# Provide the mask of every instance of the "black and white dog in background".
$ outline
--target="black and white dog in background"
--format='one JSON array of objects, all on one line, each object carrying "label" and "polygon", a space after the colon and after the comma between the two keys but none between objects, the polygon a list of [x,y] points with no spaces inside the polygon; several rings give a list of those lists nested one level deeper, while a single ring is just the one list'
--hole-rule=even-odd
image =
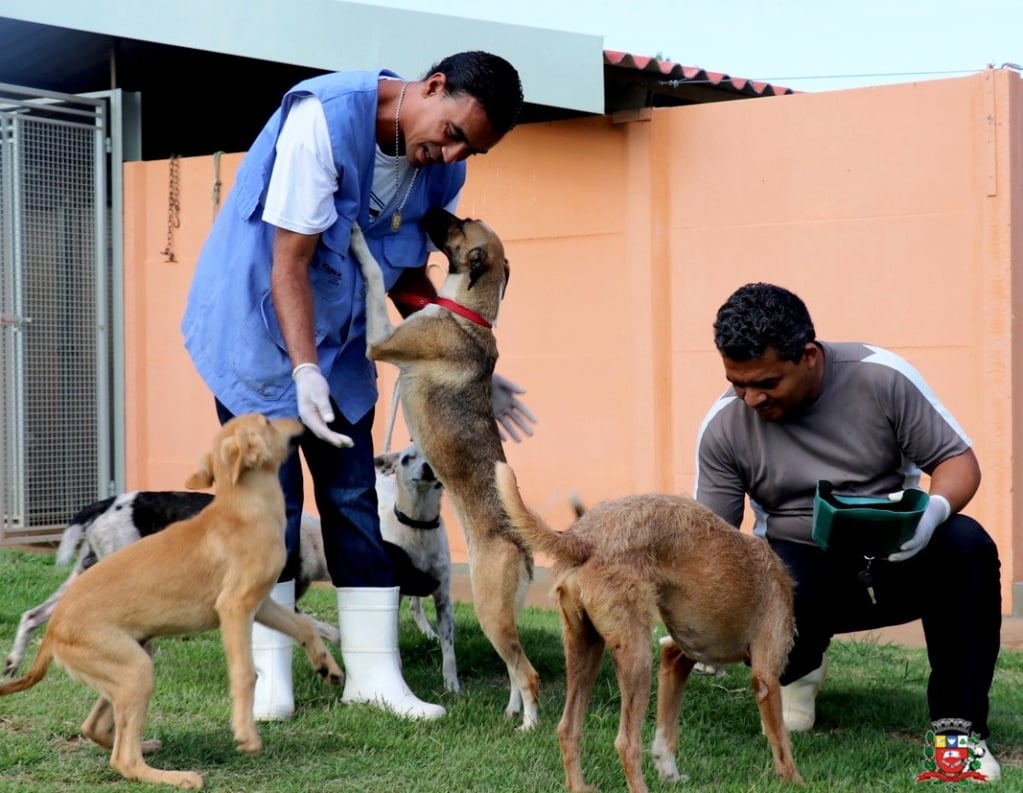
[{"label": "black and white dog in background", "polygon": [[[456,693],[460,691],[454,645],[454,620],[451,596],[451,561],[446,529],[440,507],[443,487],[429,464],[413,443],[401,450],[376,456],[376,486],[381,533],[385,542],[404,551],[413,569],[430,578],[416,593],[402,586],[402,595],[409,595],[408,604],[416,625],[423,634],[439,641],[442,654],[442,666],[445,691]],[[422,597],[432,595],[437,619],[437,632],[433,630],[423,611]]]},{"label": "black and white dog in background", "polygon": [[[56,564],[64,566],[74,563],[69,576],[46,601],[22,613],[12,648],[5,660],[3,672],[5,676],[14,676],[21,665],[31,636],[48,621],[60,598],[74,579],[99,560],[141,538],[160,531],[172,523],[193,516],[213,500],[210,493],[187,491],[131,491],[95,502],[85,507],[73,517],[64,531],[56,555]],[[296,597],[305,592],[313,581],[322,580],[327,574],[318,519],[303,515],[301,548],[302,552],[300,581],[296,581]],[[315,620],[318,632],[327,640],[336,643],[339,639],[337,628]]]},{"label": "black and white dog in background", "polygon": [[[56,556],[57,564],[67,566],[74,562],[69,576],[47,600],[22,614],[10,654],[5,659],[3,676],[14,676],[22,664],[30,637],[48,620],[71,581],[102,558],[141,538],[162,530],[172,523],[195,515],[213,499],[212,494],[190,491],[132,491],[98,501],[87,506],[74,516],[64,531]],[[422,529],[424,538],[415,539],[421,531],[410,527],[410,533],[385,532],[385,545],[394,562],[402,594],[417,597],[435,595],[441,588],[448,594],[450,585],[450,559],[442,526],[440,532]],[[440,486],[430,471],[430,488],[422,487],[422,467],[416,450],[412,447],[401,452],[377,457],[377,490],[382,512],[396,516],[402,509],[394,509],[398,503],[420,519],[412,522],[422,525],[440,522]],[[314,582],[329,580],[319,520],[305,513],[301,520],[300,570],[295,583],[296,602]],[[318,631],[325,640],[339,644],[338,627],[314,619]],[[448,654],[444,651],[445,682],[450,690],[457,690],[457,677],[453,689],[449,686]],[[424,554],[424,549],[443,542],[441,553]],[[429,567],[417,567],[413,559],[430,558]],[[411,540],[412,557],[401,545]],[[446,626],[441,626],[443,651],[445,644]],[[399,464],[398,454],[404,454],[405,466]],[[417,614],[416,624],[427,633]],[[441,613],[442,597],[437,604]]]}]

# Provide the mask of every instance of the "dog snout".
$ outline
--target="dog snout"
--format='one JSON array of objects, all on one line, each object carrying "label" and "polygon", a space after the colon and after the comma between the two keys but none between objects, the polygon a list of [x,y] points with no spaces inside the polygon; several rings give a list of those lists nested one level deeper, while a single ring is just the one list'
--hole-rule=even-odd
[{"label": "dog snout", "polygon": [[292,453],[298,448],[300,439],[305,430],[304,426],[300,420],[291,418],[284,418],[280,419],[274,419],[270,423],[273,428],[285,441],[284,446],[288,454]]},{"label": "dog snout", "polygon": [[439,249],[444,250],[452,227],[460,222],[456,216],[439,206],[433,206],[426,213],[421,221],[421,225],[433,244]]}]

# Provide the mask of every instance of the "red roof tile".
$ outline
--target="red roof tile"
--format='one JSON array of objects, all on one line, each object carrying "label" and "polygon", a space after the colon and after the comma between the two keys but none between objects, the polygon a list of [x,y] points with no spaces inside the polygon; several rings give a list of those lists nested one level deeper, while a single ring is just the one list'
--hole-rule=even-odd
[{"label": "red roof tile", "polygon": [[682,83],[709,85],[721,90],[730,91],[749,96],[771,96],[797,93],[791,89],[745,78],[733,77],[723,73],[706,71],[702,68],[682,65],[652,57],[640,56],[618,51],[604,50],[604,63],[608,66],[612,66],[654,74],[660,79]]}]

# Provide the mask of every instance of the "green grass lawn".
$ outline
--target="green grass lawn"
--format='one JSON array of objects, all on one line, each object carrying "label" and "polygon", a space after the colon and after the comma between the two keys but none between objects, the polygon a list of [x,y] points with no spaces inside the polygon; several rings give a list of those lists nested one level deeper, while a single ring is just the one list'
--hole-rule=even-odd
[{"label": "green grass lawn", "polygon": [[[296,793],[452,793],[551,792],[565,789],[555,730],[565,695],[559,620],[553,611],[528,607],[519,621],[523,644],[541,677],[540,723],[534,731],[521,734],[503,714],[509,693],[505,667],[480,631],[470,604],[457,604],[456,643],[462,695],[443,693],[439,645],[421,636],[403,608],[401,642],[406,678],[420,697],[445,704],[448,717],[432,723],[407,722],[369,707],[341,705],[339,691],[318,681],[299,650],[295,652],[296,715],[290,722],[259,725],[264,745],[261,756],[249,758],[234,751],[225,663],[218,632],[160,640],[155,656],[156,684],[144,736],[162,739],[163,749],[147,759],[158,768],[197,770],[209,791]],[[829,675],[818,701],[817,731],[793,736],[795,759],[810,792],[919,791],[915,776],[924,770],[927,665],[924,651],[869,642],[837,641],[831,649]],[[93,704],[94,694],[55,666],[35,689],[0,699],[0,790],[41,792],[154,790],[153,786],[127,782],[108,767],[108,753],[79,736],[79,726]],[[762,734],[745,667],[735,666],[722,678],[693,677],[682,710],[679,767],[690,781],[676,785],[661,783],[646,756],[646,777],[651,790],[744,792],[793,790],[774,778],[769,748]],[[992,693],[992,745],[1003,766],[1002,790],[1023,792],[1023,653],[1002,653]],[[0,550],[0,656],[7,654],[21,611],[43,600],[67,575],[48,554]],[[588,782],[602,792],[626,789],[613,743],[618,724],[619,695],[610,662],[605,662],[585,725],[582,765]],[[335,592],[327,587],[313,589],[301,602],[304,609],[327,621],[336,618]],[[648,748],[653,731],[652,708],[643,735]]]}]

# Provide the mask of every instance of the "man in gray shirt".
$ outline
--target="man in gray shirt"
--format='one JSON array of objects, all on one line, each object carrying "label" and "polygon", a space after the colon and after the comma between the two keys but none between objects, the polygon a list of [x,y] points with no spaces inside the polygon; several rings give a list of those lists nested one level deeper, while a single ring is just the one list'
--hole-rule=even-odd
[{"label": "man in gray shirt", "polygon": [[[795,578],[796,640],[781,680],[785,723],[793,732],[812,729],[815,719],[815,700],[826,671],[826,650],[834,634],[922,620],[931,668],[927,697],[934,732],[976,733],[983,742],[974,750],[989,781],[1000,777],[1000,766],[987,748],[989,691],[999,650],[1001,618],[1000,565],[996,544],[976,521],[960,513],[979,488],[980,469],[969,439],[913,366],[889,350],[863,344],[818,342],[806,305],[794,293],[769,283],[742,286],[719,308],[713,331],[730,388],[714,405],[701,426],[697,444],[696,499],[737,527],[741,525],[747,494],[756,519],[755,534],[765,537]],[[923,472],[930,476],[930,499],[912,537],[887,558],[870,559],[861,554],[820,549],[812,539],[813,503],[818,480],[830,480],[836,492],[877,497],[918,486]]]}]

